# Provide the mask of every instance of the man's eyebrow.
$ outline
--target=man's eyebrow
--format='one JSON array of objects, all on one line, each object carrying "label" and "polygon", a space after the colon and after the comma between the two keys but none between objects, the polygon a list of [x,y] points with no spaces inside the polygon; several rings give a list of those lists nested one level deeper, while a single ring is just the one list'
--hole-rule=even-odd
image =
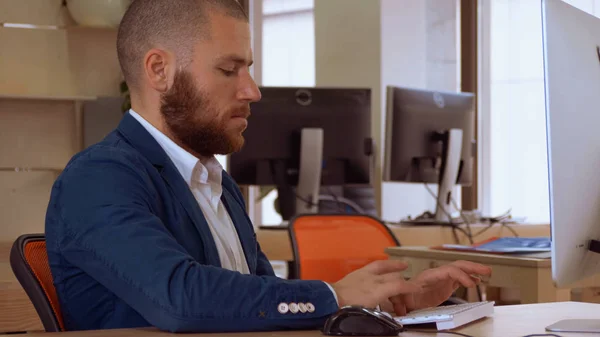
[{"label": "man's eyebrow", "polygon": [[249,60],[245,58],[241,57],[237,55],[225,55],[220,57],[216,60],[219,62],[233,62],[237,64],[244,65],[248,66],[249,67],[253,64],[253,60]]}]

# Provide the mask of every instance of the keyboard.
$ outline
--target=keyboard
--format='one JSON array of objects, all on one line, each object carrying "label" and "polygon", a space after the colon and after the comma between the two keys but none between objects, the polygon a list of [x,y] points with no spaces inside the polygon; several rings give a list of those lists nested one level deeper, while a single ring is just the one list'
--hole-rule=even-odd
[{"label": "keyboard", "polygon": [[398,316],[394,317],[395,321],[405,326],[419,324],[435,323],[437,329],[442,330],[453,329],[485,317],[493,315],[495,302],[491,301],[483,301],[481,302],[476,302],[445,306],[440,306],[412,311],[405,316]]}]

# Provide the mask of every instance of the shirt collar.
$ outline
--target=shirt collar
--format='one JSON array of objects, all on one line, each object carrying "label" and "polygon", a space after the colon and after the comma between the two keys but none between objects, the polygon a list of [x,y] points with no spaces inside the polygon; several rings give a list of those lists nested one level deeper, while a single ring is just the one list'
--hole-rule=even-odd
[{"label": "shirt collar", "polygon": [[207,158],[198,158],[193,155],[181,147],[142,117],[130,108],[129,113],[152,135],[167,154],[174,164],[188,185],[191,186],[193,180],[202,183],[214,182],[220,186],[222,177],[221,176],[223,169],[219,162],[214,156]]}]

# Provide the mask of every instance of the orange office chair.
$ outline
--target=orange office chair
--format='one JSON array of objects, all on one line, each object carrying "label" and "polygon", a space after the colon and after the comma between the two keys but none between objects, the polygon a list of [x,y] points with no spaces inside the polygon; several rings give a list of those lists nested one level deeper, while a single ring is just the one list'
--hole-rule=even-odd
[{"label": "orange office chair", "polygon": [[64,325],[55,288],[48,261],[44,234],[25,234],[17,238],[12,247],[10,254],[10,262],[13,272],[33,304],[47,333],[65,331]]},{"label": "orange office chair", "polygon": [[384,250],[388,247],[401,245],[397,239],[385,224],[372,216],[361,214],[309,214],[297,216],[291,219],[288,228],[292,246],[294,258],[293,274],[296,278],[303,279],[320,280],[333,283],[339,280],[349,273],[364,266],[373,261],[389,259]]}]

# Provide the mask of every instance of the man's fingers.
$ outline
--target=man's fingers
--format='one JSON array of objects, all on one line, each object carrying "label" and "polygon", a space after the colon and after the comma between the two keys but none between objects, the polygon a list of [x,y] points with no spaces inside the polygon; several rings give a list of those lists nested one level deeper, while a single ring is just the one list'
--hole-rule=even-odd
[{"label": "man's fingers", "polygon": [[394,313],[394,307],[391,301],[390,300],[386,300],[384,301],[379,303],[381,311],[387,312],[390,313]]},{"label": "man's fingers", "polygon": [[483,281],[480,277],[471,275],[469,275],[473,281],[474,281],[476,285],[479,285]]},{"label": "man's fingers", "polygon": [[414,282],[407,281],[400,279],[396,281],[392,281],[379,285],[377,289],[378,297],[381,298],[380,300],[391,298],[393,298],[399,295],[403,295],[410,294],[419,293],[423,291],[422,287]]},{"label": "man's fingers", "polygon": [[404,273],[402,272],[391,272],[389,273],[377,276],[377,279],[379,283],[384,283],[395,282],[405,280]]},{"label": "man's fingers", "polygon": [[407,313],[407,305],[402,302],[394,302],[393,305],[394,313],[398,316],[405,316]]},{"label": "man's fingers", "polygon": [[460,260],[461,261],[456,261],[450,264],[451,265],[459,268],[468,274],[482,275],[486,276],[490,276],[492,272],[491,268],[487,266],[472,262]]},{"label": "man's fingers", "polygon": [[465,287],[470,288],[476,286],[476,281],[472,279],[472,277],[464,271],[459,268],[455,266],[449,265],[446,266],[448,274],[452,280],[458,282]]},{"label": "man's fingers", "polygon": [[402,271],[408,268],[407,264],[401,261],[395,260],[381,260],[370,263],[363,268],[373,274],[380,275],[389,273]]},{"label": "man's fingers", "polygon": [[415,308],[416,306],[415,294],[407,294],[395,296],[389,299],[392,304],[393,304],[395,313],[400,316],[405,315],[411,308]]}]

